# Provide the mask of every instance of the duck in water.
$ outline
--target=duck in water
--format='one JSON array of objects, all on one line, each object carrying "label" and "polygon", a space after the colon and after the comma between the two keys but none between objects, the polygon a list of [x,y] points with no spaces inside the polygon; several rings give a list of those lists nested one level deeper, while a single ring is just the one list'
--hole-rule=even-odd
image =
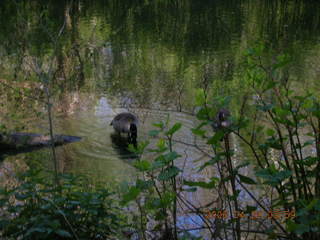
[{"label": "duck in water", "polygon": [[131,143],[136,146],[137,142],[137,132],[138,118],[134,115],[133,114],[128,112],[124,112],[124,113],[117,114],[111,122],[110,125],[112,125],[116,132],[120,134],[123,133],[127,133],[128,135],[128,142]]},{"label": "duck in water", "polygon": [[223,108],[218,111],[214,120],[214,121],[213,125],[212,125],[215,130],[219,130],[223,128],[228,128],[231,124],[230,118],[230,114],[229,110]]},{"label": "duck in water", "polygon": [[[217,112],[216,116],[212,125],[213,129],[213,130],[217,132],[217,131],[224,130],[230,127],[231,123],[230,117],[231,115],[229,111],[229,110],[222,108]],[[223,141],[224,137],[223,137],[219,140],[222,141]]]}]

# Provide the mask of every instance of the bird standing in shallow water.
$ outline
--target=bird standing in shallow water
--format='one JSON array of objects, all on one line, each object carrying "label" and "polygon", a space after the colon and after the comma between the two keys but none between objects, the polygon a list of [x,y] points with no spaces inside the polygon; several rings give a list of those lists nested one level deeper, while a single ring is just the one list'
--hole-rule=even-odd
[{"label": "bird standing in shallow water", "polygon": [[110,125],[112,125],[116,132],[121,133],[128,133],[128,137],[129,143],[136,145],[137,141],[137,132],[138,118],[134,115],[133,114],[128,112],[124,112],[124,113],[117,114],[111,122]]}]

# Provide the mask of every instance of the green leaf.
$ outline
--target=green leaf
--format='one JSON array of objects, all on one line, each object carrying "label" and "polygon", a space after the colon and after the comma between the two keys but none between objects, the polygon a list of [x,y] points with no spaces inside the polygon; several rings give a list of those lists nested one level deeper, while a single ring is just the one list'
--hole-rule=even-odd
[{"label": "green leaf", "polygon": [[158,169],[163,167],[167,165],[166,164],[164,161],[164,157],[162,155],[157,158],[156,159],[152,164],[152,169]]},{"label": "green leaf", "polygon": [[266,133],[268,136],[272,136],[276,133],[275,132],[274,130],[269,128],[269,129],[266,130]]},{"label": "green leaf", "polygon": [[266,146],[279,150],[283,149],[282,148],[281,142],[280,140],[273,137],[269,137],[271,138],[268,138],[265,144],[266,144]]},{"label": "green leaf", "polygon": [[166,143],[164,139],[159,139],[159,141],[158,141],[156,146],[157,146],[159,150],[162,149],[166,149]]},{"label": "green leaf", "polygon": [[256,182],[252,179],[246,176],[244,176],[240,174],[238,174],[239,177],[241,182],[248,184],[256,184]]},{"label": "green leaf", "polygon": [[272,109],[274,106],[273,104],[267,104],[263,105],[257,105],[256,107],[257,109],[262,111],[265,112],[266,112]]},{"label": "green leaf", "polygon": [[153,123],[152,125],[161,129],[165,128],[164,127],[164,123],[162,122],[158,122],[160,123]]},{"label": "green leaf", "polygon": [[139,160],[134,163],[134,167],[135,167],[141,171],[147,171],[151,169],[151,163],[149,161],[145,160]]},{"label": "green leaf", "polygon": [[250,213],[256,210],[257,208],[258,207],[254,206],[247,205],[246,208],[245,213]]},{"label": "green leaf", "polygon": [[128,151],[130,151],[132,153],[137,153],[138,152],[134,145],[133,144],[129,144],[128,147]]},{"label": "green leaf", "polygon": [[245,162],[244,162],[235,167],[235,170],[239,170],[239,169],[247,166],[251,164],[250,163],[249,161]]},{"label": "green leaf", "polygon": [[191,129],[192,133],[198,136],[204,137],[206,132],[205,130],[199,129],[195,128],[197,129]]},{"label": "green leaf", "polygon": [[311,210],[313,207],[319,203],[320,203],[320,200],[316,199],[313,199],[308,205],[306,208],[307,210]]},{"label": "green leaf", "polygon": [[197,119],[202,120],[207,120],[208,116],[208,112],[206,108],[201,108],[196,114]]},{"label": "green leaf", "polygon": [[300,102],[303,102],[302,106],[304,109],[309,109],[313,107],[313,100],[309,98],[309,99],[304,100],[304,102],[303,100]]},{"label": "green leaf", "polygon": [[300,235],[302,234],[310,231],[310,226],[306,224],[298,224],[295,229],[294,232]]},{"label": "green leaf", "polygon": [[148,199],[146,203],[146,208],[151,209],[157,209],[161,208],[161,202],[160,198],[150,198],[152,199]]},{"label": "green leaf", "polygon": [[172,152],[170,152],[164,155],[163,156],[166,163],[168,163],[178,158],[179,157],[180,157],[182,156],[178,154],[174,151]]},{"label": "green leaf", "polygon": [[292,175],[292,171],[288,170],[282,170],[284,171],[279,171],[275,176],[279,181],[283,181],[288,178]]},{"label": "green leaf", "polygon": [[317,163],[318,159],[319,158],[315,157],[307,156],[306,158],[301,161],[302,160],[298,160],[294,161],[297,162],[297,163],[305,165],[310,167],[311,166]]},{"label": "green leaf", "polygon": [[150,180],[146,180],[145,182],[145,180],[137,179],[136,183],[136,187],[142,190],[144,190],[148,189],[153,186],[154,182],[155,181]]},{"label": "green leaf", "polygon": [[153,137],[158,136],[158,134],[162,131],[156,130],[151,130],[150,132],[149,130],[149,134],[148,132],[149,136]]},{"label": "green leaf", "polygon": [[287,170],[279,171],[273,168],[275,167],[271,165],[269,168],[265,169],[261,169],[257,171],[256,172],[256,176],[260,177],[266,180],[265,183],[270,185],[273,186],[274,186],[280,183],[291,176],[292,174],[293,173],[289,170]]},{"label": "green leaf", "polygon": [[72,235],[68,232],[62,229],[58,229],[60,230],[56,230],[55,233],[60,236],[62,237],[71,238],[72,238]]},{"label": "green leaf", "polygon": [[224,134],[224,133],[223,131],[219,131],[215,133],[215,135],[208,140],[207,143],[211,145],[215,145],[223,138]]},{"label": "green leaf", "polygon": [[172,167],[169,167],[162,171],[160,173],[158,176],[158,180],[162,181],[166,181],[169,180],[174,177],[178,175],[181,170],[178,168],[174,166],[170,166]]},{"label": "green leaf", "polygon": [[205,104],[206,102],[204,90],[201,87],[200,89],[196,89],[196,91],[195,102],[197,106],[201,106]]},{"label": "green leaf", "polygon": [[287,125],[292,126],[294,127],[295,125],[292,121],[284,117],[276,117],[274,118],[275,122],[276,122],[278,123]]},{"label": "green leaf", "polygon": [[190,181],[184,180],[184,184],[191,187],[199,187],[207,189],[211,189],[215,187],[216,187],[216,183],[220,180],[217,178],[212,178],[210,182],[196,181]]},{"label": "green leaf", "polygon": [[139,142],[137,147],[136,148],[133,144],[129,144],[128,149],[131,152],[138,154],[142,154],[147,146],[149,145],[149,141],[141,141],[143,142]]},{"label": "green leaf", "polygon": [[128,193],[124,194],[123,198],[121,202],[122,205],[124,205],[133,200],[135,200],[140,193],[141,191],[140,189],[134,186],[132,186],[131,188],[130,186]]},{"label": "green leaf", "polygon": [[165,192],[162,197],[161,202],[160,200],[161,206],[162,207],[166,207],[170,205],[173,201],[175,197],[175,194],[170,192]]},{"label": "green leaf", "polygon": [[316,142],[314,140],[310,140],[305,142],[304,143],[302,147],[302,148],[310,145],[312,145]]},{"label": "green leaf", "polygon": [[276,86],[277,84],[277,83],[273,81],[269,81],[267,85],[264,89],[264,91],[266,91]]},{"label": "green leaf", "polygon": [[291,58],[286,54],[282,54],[282,55],[277,56],[277,63],[274,64],[273,67],[275,69],[281,68],[285,66],[289,63],[291,62]]},{"label": "green leaf", "polygon": [[217,153],[219,154],[216,154],[213,158],[206,162],[201,166],[200,167],[198,172],[202,171],[204,168],[211,165],[212,166],[217,163],[223,159],[222,156],[224,156],[224,154]]},{"label": "green leaf", "polygon": [[166,134],[171,136],[176,132],[182,127],[182,124],[180,123],[175,123],[170,130],[167,131]]},{"label": "green leaf", "polygon": [[148,141],[143,141],[138,143],[138,147],[139,151],[142,151],[143,152],[145,148],[149,145],[150,142]]},{"label": "green leaf", "polygon": [[155,215],[155,220],[158,221],[163,221],[165,218],[166,220],[167,214],[162,211],[158,211]]}]

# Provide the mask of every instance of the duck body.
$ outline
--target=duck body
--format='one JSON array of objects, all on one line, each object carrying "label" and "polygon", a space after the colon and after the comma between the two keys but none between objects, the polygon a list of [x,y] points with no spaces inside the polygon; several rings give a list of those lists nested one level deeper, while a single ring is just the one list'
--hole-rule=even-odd
[{"label": "duck body", "polygon": [[[230,127],[231,123],[230,117],[231,115],[228,109],[221,108],[217,113],[216,116],[212,125],[214,131],[218,131],[226,129]],[[223,141],[224,137],[219,140],[222,141]]]},{"label": "duck body", "polygon": [[230,113],[228,109],[221,108],[217,113],[214,122],[213,127],[215,130],[219,130],[220,129],[229,127],[231,124],[230,117]]},{"label": "duck body", "polygon": [[137,117],[133,114],[128,112],[122,112],[124,113],[117,114],[111,122],[110,125],[112,125],[116,132],[121,133],[128,133],[129,142],[134,143],[136,143],[137,135],[137,127],[139,122]]}]

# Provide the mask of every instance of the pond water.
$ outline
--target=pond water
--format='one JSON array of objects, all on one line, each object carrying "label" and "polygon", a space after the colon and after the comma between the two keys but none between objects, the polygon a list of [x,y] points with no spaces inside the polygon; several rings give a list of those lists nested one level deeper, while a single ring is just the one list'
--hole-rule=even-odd
[{"label": "pond water", "polygon": [[[92,1],[53,1],[46,3],[31,1],[8,1],[0,2],[0,80],[13,87],[24,87],[27,93],[37,97],[41,95],[42,84],[36,75],[35,59],[43,63],[42,69],[50,68],[50,54],[56,49],[55,69],[51,85],[54,102],[54,132],[62,134],[81,136],[82,141],[57,148],[60,172],[82,172],[95,178],[113,181],[131,180],[136,175],[132,163],[134,156],[126,150],[126,143],[115,134],[110,123],[115,114],[125,111],[136,113],[140,121],[138,141],[150,139],[152,146],[157,140],[148,138],[148,131],[152,129],[152,123],[165,120],[169,114],[171,123],[182,122],[183,128],[177,135],[175,148],[183,156],[177,164],[185,168],[188,179],[205,179],[213,174],[209,169],[199,173],[195,170],[209,158],[193,146],[197,141],[197,146],[210,153],[210,147],[192,135],[190,129],[198,124],[194,114],[197,89],[207,88],[211,96],[232,96],[231,108],[240,109],[240,99],[245,90],[241,86],[243,79],[241,64],[246,49],[264,43],[270,56],[285,53],[291,56],[291,61],[286,70],[289,79],[294,85],[315,91],[319,91],[320,31],[320,3],[316,1],[285,1],[251,0],[198,1],[186,0],[165,1],[161,0],[149,1],[102,0]],[[48,126],[42,102],[13,96],[14,90],[0,83],[1,98],[0,121],[10,129],[15,129],[23,123],[25,131],[48,132]],[[47,148],[39,151],[7,157],[5,161],[38,157],[43,159],[51,153]],[[207,202],[207,194],[190,195],[192,201]],[[241,147],[234,141],[234,147],[240,152]],[[52,42],[59,34],[63,30],[56,43]]]},{"label": "pond water", "polygon": [[[105,96],[95,96],[92,104],[89,108],[81,109],[77,109],[74,113],[67,116],[61,116],[56,119],[56,131],[64,134],[81,136],[83,139],[78,143],[71,144],[58,148],[58,155],[61,162],[62,171],[77,171],[90,174],[101,179],[118,180],[128,180],[134,176],[135,171],[132,164],[136,158],[131,152],[127,150],[128,145],[126,135],[118,135],[110,124],[112,120],[117,113],[125,112],[129,110],[135,114],[139,119],[138,138],[138,142],[149,140],[153,146],[158,141],[148,136],[148,132],[154,128],[151,124],[161,121],[165,121],[169,115],[172,122],[179,122],[183,123],[183,127],[174,139],[184,146],[179,147],[182,152],[187,150],[188,145],[192,145],[195,139],[190,130],[191,128],[196,127],[197,122],[194,116],[190,114],[178,112],[162,110],[153,110],[141,108],[122,108],[117,104],[112,102]],[[188,150],[190,153],[189,159],[196,159],[195,151]],[[79,101],[88,102],[88,96],[81,96]]]}]

